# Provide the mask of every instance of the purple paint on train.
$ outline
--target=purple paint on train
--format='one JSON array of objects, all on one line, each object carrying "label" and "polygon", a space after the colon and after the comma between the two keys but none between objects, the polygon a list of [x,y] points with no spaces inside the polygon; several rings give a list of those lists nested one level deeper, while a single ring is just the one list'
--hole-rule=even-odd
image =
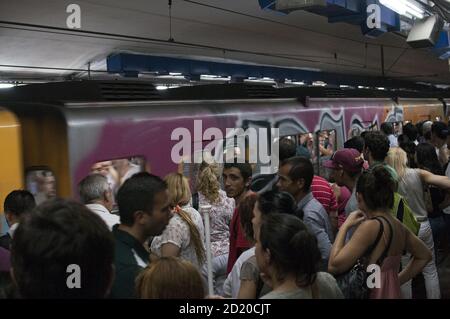
[{"label": "purple paint on train", "polygon": [[[106,123],[103,128],[102,132],[96,146],[77,166],[75,173],[75,177],[74,186],[91,171],[89,170],[95,162],[114,159],[127,158],[134,156],[143,156],[147,165],[151,168],[151,172],[162,177],[169,173],[176,171],[178,166],[172,162],[170,157],[172,148],[178,141],[171,141],[171,135],[174,129],[181,127],[186,128],[191,132],[192,139],[194,137],[194,120],[189,118],[172,120],[168,119],[161,120],[129,121],[124,122]],[[201,118],[204,130],[211,127],[218,127],[224,131],[228,127],[233,127],[236,122],[237,118],[232,116],[224,118],[215,118],[209,117]]]},{"label": "purple paint on train", "polygon": [[203,131],[211,127],[217,127],[225,133],[226,128],[234,128],[244,121],[266,121],[272,128],[277,121],[283,129],[283,120],[296,122],[298,127],[308,132],[315,132],[322,129],[332,129],[341,130],[343,134],[338,134],[338,145],[342,145],[352,127],[352,121],[356,119],[361,122],[383,121],[390,109],[386,100],[375,101],[351,100],[335,101],[313,100],[306,109],[301,103],[297,107],[287,106],[252,108],[247,112],[239,114],[233,112],[216,115],[207,111],[196,112],[196,117],[188,114],[183,119],[178,116],[174,118],[169,116],[144,119],[138,121],[130,119],[105,123],[102,130],[96,146],[92,150],[83,160],[76,164],[75,175],[73,182],[74,191],[78,182],[88,174],[92,165],[99,161],[137,156],[143,156],[153,173],[162,177],[169,173],[177,170],[177,164],[173,163],[170,156],[172,148],[178,141],[171,141],[171,135],[174,129],[181,127],[188,128],[194,138],[194,120],[203,120]]}]

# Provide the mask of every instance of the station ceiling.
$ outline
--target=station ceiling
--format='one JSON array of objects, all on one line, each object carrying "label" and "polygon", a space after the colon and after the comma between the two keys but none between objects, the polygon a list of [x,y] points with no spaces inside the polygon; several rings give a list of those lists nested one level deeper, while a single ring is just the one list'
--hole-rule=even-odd
[{"label": "station ceiling", "polygon": [[[384,53],[385,75],[389,77],[450,85],[450,72],[448,62],[439,59],[426,49],[413,49],[408,46],[404,37],[398,34],[388,33],[376,39],[370,39],[362,35],[359,27],[343,23],[329,24],[326,18],[303,11],[292,12],[288,15],[281,15],[261,10],[257,0],[172,0],[172,20],[169,19],[168,0],[40,0],[0,0],[0,81],[12,80],[27,81],[46,81],[86,77],[89,62],[93,77],[118,77],[106,73],[106,57],[113,53],[127,52],[211,60],[216,61],[236,61],[276,66],[301,68],[309,70],[372,76],[380,76],[382,72],[382,49]],[[65,10],[70,3],[77,3],[81,8],[81,29],[76,31],[67,28],[66,20],[69,15]]]}]

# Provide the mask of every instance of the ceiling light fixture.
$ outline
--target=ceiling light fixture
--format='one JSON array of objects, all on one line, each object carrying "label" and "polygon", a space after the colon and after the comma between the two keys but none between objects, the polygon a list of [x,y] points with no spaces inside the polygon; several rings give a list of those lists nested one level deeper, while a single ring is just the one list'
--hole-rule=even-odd
[{"label": "ceiling light fixture", "polygon": [[14,87],[14,84],[8,83],[0,83],[0,89],[5,89]]},{"label": "ceiling light fixture", "polygon": [[420,19],[424,18],[425,11],[421,8],[418,6],[417,2],[416,2],[412,0],[380,0],[380,3],[384,6],[394,11],[399,14],[410,18],[414,17]]}]

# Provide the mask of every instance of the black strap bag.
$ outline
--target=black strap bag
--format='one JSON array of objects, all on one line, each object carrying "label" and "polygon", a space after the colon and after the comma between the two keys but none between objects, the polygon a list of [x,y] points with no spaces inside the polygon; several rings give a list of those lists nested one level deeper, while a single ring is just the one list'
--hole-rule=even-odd
[{"label": "black strap bag", "polygon": [[[374,219],[380,223],[380,228],[375,241],[366,251],[361,258],[359,258],[354,267],[347,272],[343,274],[336,276],[337,283],[346,299],[368,299],[370,292],[370,290],[367,285],[367,279],[370,274],[366,271],[367,267],[368,259],[380,240],[382,236],[384,229],[383,223],[376,217]],[[384,218],[380,217],[386,220],[391,230],[391,237],[387,246],[383,254],[377,262],[379,264],[386,256],[391,244],[392,238],[392,227],[388,221]]]}]

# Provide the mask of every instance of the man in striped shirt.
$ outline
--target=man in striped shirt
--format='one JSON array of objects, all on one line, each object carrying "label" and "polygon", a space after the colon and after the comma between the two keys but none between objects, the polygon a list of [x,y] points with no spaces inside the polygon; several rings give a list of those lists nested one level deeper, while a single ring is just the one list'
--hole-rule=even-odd
[{"label": "man in striped shirt", "polygon": [[335,195],[332,188],[327,180],[319,176],[314,175],[311,186],[311,190],[313,197],[319,201],[322,205],[326,211],[330,219],[334,233],[337,229],[338,219],[337,209],[338,207]]}]

